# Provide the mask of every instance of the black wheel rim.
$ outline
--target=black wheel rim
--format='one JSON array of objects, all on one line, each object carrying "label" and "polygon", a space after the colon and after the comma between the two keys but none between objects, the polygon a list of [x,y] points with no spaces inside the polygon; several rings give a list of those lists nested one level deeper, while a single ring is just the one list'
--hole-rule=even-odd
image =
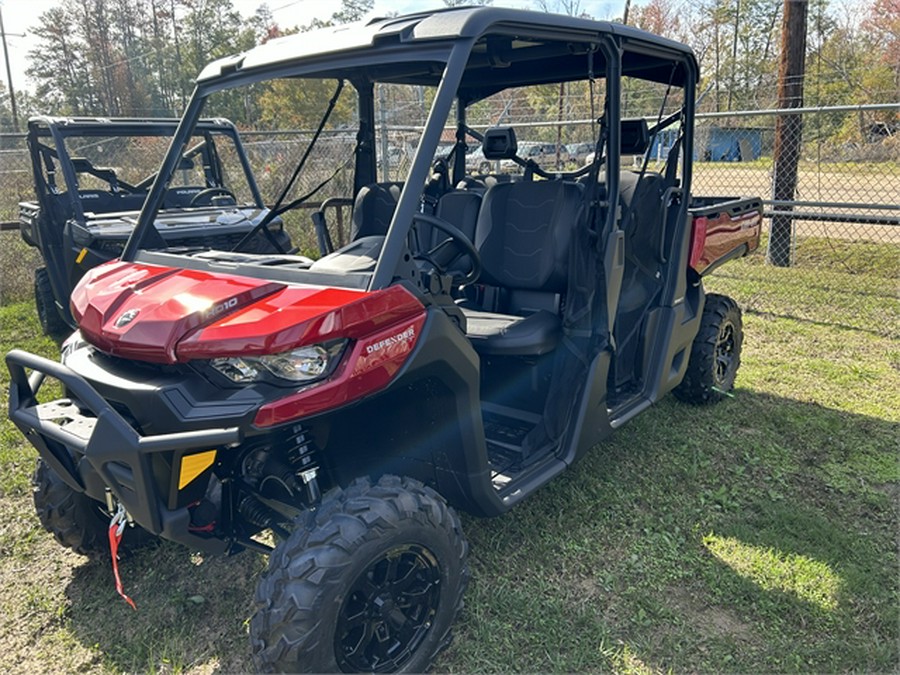
[{"label": "black wheel rim", "polygon": [[350,588],[339,613],[335,638],[335,651],[339,667],[346,672],[395,672],[408,662],[424,639],[432,626],[439,602],[440,590],[440,568],[435,557],[426,548],[416,545],[404,545],[387,551],[370,564],[359,576]]},{"label": "black wheel rim", "polygon": [[715,377],[717,384],[721,385],[726,383],[734,362],[735,354],[735,332],[734,327],[730,322],[722,325],[719,332],[716,342],[715,351]]}]

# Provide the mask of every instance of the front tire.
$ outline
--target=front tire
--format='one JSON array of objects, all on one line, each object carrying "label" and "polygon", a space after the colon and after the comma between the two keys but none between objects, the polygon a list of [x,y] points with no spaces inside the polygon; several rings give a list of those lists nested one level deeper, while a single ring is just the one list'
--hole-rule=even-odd
[{"label": "front tire", "polygon": [[673,390],[676,397],[683,401],[695,404],[708,404],[717,402],[726,396],[733,388],[740,361],[743,338],[741,309],[731,297],[710,293],[706,298],[699,331],[693,343],[686,372],[683,381]]},{"label": "front tire", "polygon": [[61,315],[55,303],[55,299],[47,269],[42,267],[35,270],[34,287],[35,301],[40,325],[44,333],[57,342],[64,340],[72,331]]},{"label": "front tire", "polygon": [[358,479],[345,489],[337,488],[325,495],[320,508],[307,519],[301,516],[296,530],[275,549],[256,591],[256,613],[250,623],[251,644],[257,667],[264,672],[425,672],[439,652],[449,644],[452,623],[459,612],[469,576],[467,561],[468,546],[455,513],[437,493],[414,479],[384,476],[373,486],[368,479]]},{"label": "front tire", "polygon": [[[108,533],[110,515],[106,513],[103,506],[83,493],[76,492],[65,483],[60,476],[39,458],[32,480],[34,490],[33,497],[36,512],[43,528],[53,535],[59,544],[81,555],[96,559],[110,556]],[[158,540],[149,532],[136,526],[126,527],[119,551],[119,556],[126,556]]]}]

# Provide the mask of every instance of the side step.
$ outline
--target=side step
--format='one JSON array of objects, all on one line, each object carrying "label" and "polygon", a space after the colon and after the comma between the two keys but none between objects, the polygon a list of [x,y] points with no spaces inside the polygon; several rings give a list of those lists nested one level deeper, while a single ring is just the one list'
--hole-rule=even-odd
[{"label": "side step", "polygon": [[509,407],[483,402],[482,413],[489,460],[492,467],[492,482],[495,489],[502,490],[521,472],[536,461],[539,457],[524,457],[522,445],[526,436],[541,420],[540,415]]}]

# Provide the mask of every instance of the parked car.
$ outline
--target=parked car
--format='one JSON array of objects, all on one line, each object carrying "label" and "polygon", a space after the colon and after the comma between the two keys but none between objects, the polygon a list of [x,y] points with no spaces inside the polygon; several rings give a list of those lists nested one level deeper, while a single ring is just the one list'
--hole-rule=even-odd
[{"label": "parked car", "polygon": [[495,168],[495,164],[485,158],[481,146],[480,145],[467,151],[465,164],[467,172],[474,174],[490,174]]},{"label": "parked car", "polygon": [[568,157],[569,161],[580,166],[588,163],[588,156],[594,152],[595,144],[591,142],[579,142],[577,143],[571,143],[567,145]]},{"label": "parked car", "polygon": [[[733,299],[704,291],[705,274],[758,247],[762,214],[759,198],[700,198],[691,196],[692,132],[699,67],[690,47],[626,26],[559,15],[489,7],[472,7],[383,19],[280,38],[206,66],[121,257],[88,271],[74,289],[71,306],[79,330],[64,344],[60,363],[15,349],[5,357],[11,374],[9,416],[39,452],[34,501],[43,526],[78,553],[114,556],[118,544],[164,538],[209,554],[253,550],[270,556],[257,588],[248,633],[257,668],[266,672],[425,672],[448,642],[470,577],[467,544],[456,508],[480,516],[500,516],[578,462],[596,443],[673,391],[691,403],[712,403],[734,387],[743,341],[741,311]],[[297,255],[228,250],[206,242],[190,247],[159,242],[157,217],[201,110],[278,78],[334,82],[335,99],[348,81],[358,99],[358,142],[354,160],[353,241],[314,261]],[[541,168],[510,126],[489,128],[483,135],[483,157],[528,168],[532,181],[467,175],[463,156],[467,109],[491,93],[570,81],[587,82],[595,77],[608,104],[597,138],[603,151],[592,164],[572,171]],[[375,93],[382,82],[435,93],[404,182],[377,183]],[[675,89],[684,126],[670,172],[630,171],[621,167],[621,155],[642,154],[665,125],[621,118],[618,93],[626,76]],[[449,117],[458,131],[449,180],[433,180],[435,151]],[[66,396],[51,401],[40,397],[43,375],[62,382]],[[297,205],[287,204],[264,215],[253,227],[263,228]],[[216,217],[205,226],[209,234],[230,226]]]},{"label": "parked car", "polygon": [[[569,159],[568,151],[565,145],[552,143],[536,142],[521,142],[518,147],[518,153],[521,158],[527,161],[531,160],[546,170],[553,170],[564,167]],[[516,164],[508,159],[501,163],[501,168],[506,171],[517,171],[521,169]],[[559,152],[557,157],[557,148]]]}]

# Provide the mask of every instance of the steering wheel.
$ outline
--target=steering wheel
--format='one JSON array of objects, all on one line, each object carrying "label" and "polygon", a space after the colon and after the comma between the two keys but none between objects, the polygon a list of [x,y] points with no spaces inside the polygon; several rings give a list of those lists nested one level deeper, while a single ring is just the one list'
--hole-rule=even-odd
[{"label": "steering wheel", "polygon": [[[475,282],[481,273],[482,265],[478,251],[464,233],[456,227],[445,220],[428,214],[416,213],[413,218],[414,225],[418,222],[445,233],[449,237],[424,252],[417,253],[414,257],[426,262],[443,275],[449,275],[458,280],[459,286],[466,286]],[[465,273],[451,268],[455,263],[464,258],[468,258],[470,267],[469,271]]]},{"label": "steering wheel", "polygon": [[[234,194],[226,188],[221,186],[214,186],[202,190],[194,195],[189,202],[189,206],[207,206],[212,204],[212,197],[219,195],[227,196],[236,202]],[[200,203],[205,200],[209,201],[205,204]]]}]

